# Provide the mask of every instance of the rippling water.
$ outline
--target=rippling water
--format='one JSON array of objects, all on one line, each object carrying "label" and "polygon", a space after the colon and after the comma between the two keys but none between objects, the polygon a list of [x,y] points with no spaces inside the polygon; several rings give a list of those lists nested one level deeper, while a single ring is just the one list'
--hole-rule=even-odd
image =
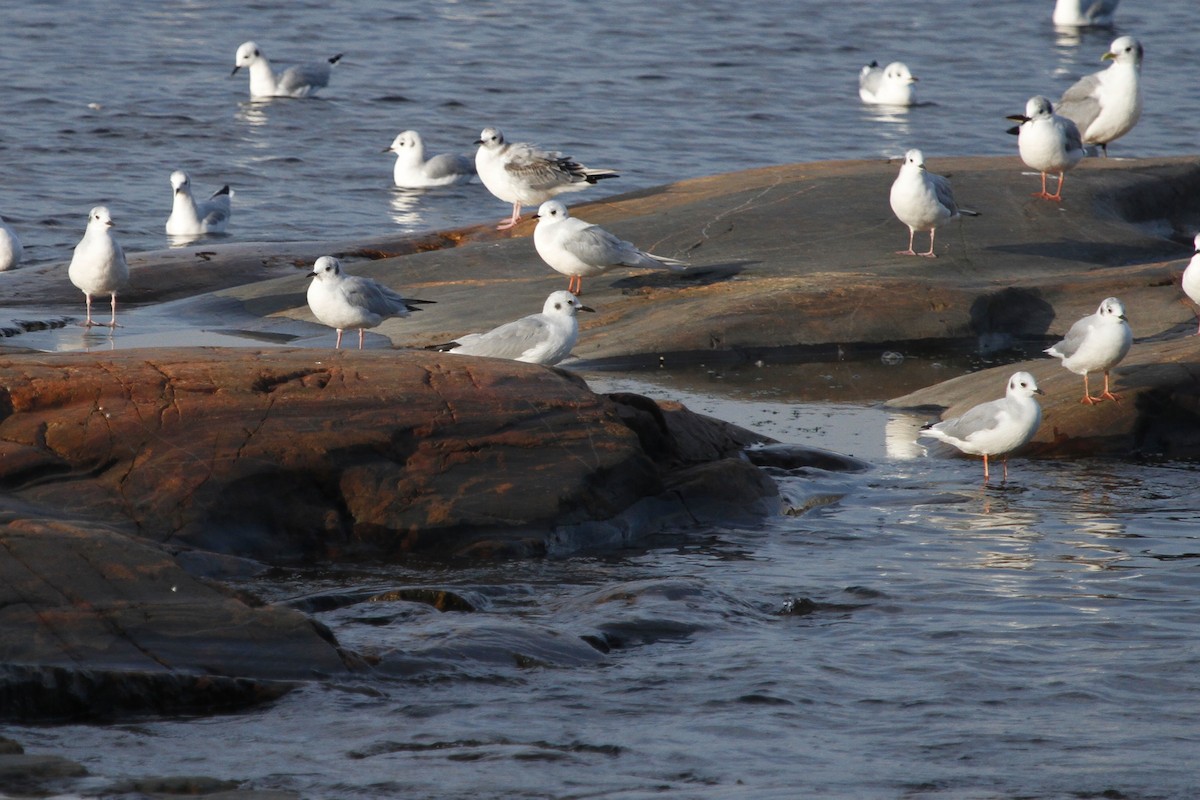
[{"label": "rippling water", "polygon": [[[427,564],[282,572],[249,587],[273,600],[303,603],[313,595],[436,586],[458,592],[478,610],[446,613],[403,599],[353,604],[318,614],[348,647],[380,654],[377,674],[298,691],[264,710],[205,719],[145,720],[119,726],[0,727],[32,751],[63,754],[85,762],[95,794],[120,777],[201,773],[318,798],[1008,798],[1185,798],[1200,795],[1196,767],[1200,642],[1196,465],[1014,459],[1011,481],[983,488],[975,460],[926,458],[887,435],[911,422],[869,405],[836,402],[875,380],[852,365],[821,365],[797,379],[774,369],[593,377],[597,386],[667,396],[782,439],[825,446],[872,460],[868,473],[778,475],[792,513],[753,528],[700,531],[619,553],[468,567]],[[1113,32],[1061,38],[1048,26],[1049,3],[686,3],[670,9],[622,0],[594,4],[364,3],[106,3],[73,0],[6,10],[0,204],[38,261],[67,258],[90,205],[110,203],[128,250],[164,247],[170,170],[186,168],[200,190],[229,181],[237,191],[230,241],[364,236],[498,218],[506,209],[477,186],[415,196],[390,189],[390,158],[379,153],[402,127],[420,128],[433,148],[466,150],[484,124],[567,150],[592,165],[621,167],[623,178],[593,196],[699,175],[789,161],[894,155],[915,144],[928,155],[1015,153],[1002,116],[1096,68]],[[1120,29],[1146,44],[1147,115],[1113,154],[1137,156],[1193,152],[1198,126],[1192,2],[1125,2]],[[245,77],[227,78],[236,44],[254,37],[276,62],[347,53],[322,100],[247,103]],[[855,74],[865,60],[907,60],[929,105],[890,118],[857,104]],[[903,363],[914,388],[950,376],[932,364]]]}]

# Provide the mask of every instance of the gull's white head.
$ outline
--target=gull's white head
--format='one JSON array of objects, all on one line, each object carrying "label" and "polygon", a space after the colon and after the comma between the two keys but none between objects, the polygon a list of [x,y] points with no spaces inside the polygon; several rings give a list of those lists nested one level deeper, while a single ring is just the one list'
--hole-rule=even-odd
[{"label": "gull's white head", "polygon": [[1053,112],[1053,107],[1051,101],[1043,96],[1034,96],[1027,101],[1025,114],[1028,119],[1037,119],[1051,116]]},{"label": "gull's white head", "polygon": [[902,62],[892,62],[884,69],[884,77],[886,80],[902,84],[911,84],[919,80],[912,75],[908,67]]},{"label": "gull's white head", "polygon": [[503,133],[497,128],[489,127],[483,129],[478,140],[474,143],[489,149],[496,149],[504,145],[505,141]]},{"label": "gull's white head", "polygon": [[405,130],[398,134],[393,141],[391,145],[385,152],[394,152],[398,154],[406,152],[419,152],[422,148],[423,143],[418,132],[413,130]]},{"label": "gull's white head", "polygon": [[536,215],[540,225],[544,220],[548,225],[569,218],[570,214],[567,208],[561,201],[555,200],[548,200],[541,204]]},{"label": "gull's white head", "polygon": [[95,206],[89,213],[88,227],[93,228],[106,229],[113,226],[114,224],[108,208],[104,206]]},{"label": "gull's white head", "polygon": [[1128,36],[1122,36],[1113,41],[1108,51],[1102,55],[1102,60],[1112,60],[1118,64],[1132,64],[1140,67],[1144,53],[1142,46],[1136,38]]},{"label": "gull's white head", "polygon": [[175,170],[170,177],[170,182],[175,193],[179,193],[190,189],[190,179],[186,172],[179,170]]},{"label": "gull's white head", "polygon": [[1039,388],[1034,377],[1029,372],[1021,371],[1013,374],[1009,380],[1006,392],[1007,396],[1020,398],[1023,397],[1032,397],[1033,394],[1044,394],[1043,390]]},{"label": "gull's white head", "polygon": [[549,316],[574,317],[578,311],[591,312],[595,309],[582,305],[578,298],[568,290],[559,290],[550,294],[544,304],[543,314]]},{"label": "gull's white head", "polygon": [[922,151],[918,149],[910,149],[905,154],[905,160],[902,169],[921,170],[925,170],[925,161]]},{"label": "gull's white head", "polygon": [[1115,297],[1109,297],[1102,301],[1098,309],[1097,314],[1103,322],[1116,323],[1126,321],[1125,309],[1121,301]]},{"label": "gull's white head", "polygon": [[337,278],[341,275],[341,266],[339,260],[333,257],[328,256],[324,256],[317,259],[314,265],[314,269],[310,276],[320,280],[333,280]]},{"label": "gull's white head", "polygon": [[255,42],[251,41],[247,41],[240,45],[237,50],[235,56],[235,65],[232,74],[237,72],[242,66],[250,66],[263,57],[259,48]]}]

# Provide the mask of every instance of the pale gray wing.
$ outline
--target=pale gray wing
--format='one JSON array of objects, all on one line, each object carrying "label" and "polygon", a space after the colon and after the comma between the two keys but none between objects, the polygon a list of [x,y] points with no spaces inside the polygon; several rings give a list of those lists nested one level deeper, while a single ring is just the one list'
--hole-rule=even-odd
[{"label": "pale gray wing", "polygon": [[527,145],[514,145],[511,149],[509,158],[504,167],[509,175],[536,190],[542,190],[586,180],[585,176],[573,173],[567,168],[572,162],[557,153],[541,151]]},{"label": "pale gray wing", "polygon": [[871,94],[877,94],[882,84],[883,80],[884,70],[878,67],[874,62],[873,64],[863,68],[860,75],[859,87],[861,91],[865,91]]},{"label": "pale gray wing", "polygon": [[356,306],[382,316],[405,316],[409,313],[405,300],[401,295],[389,288],[372,280],[352,275],[344,281],[344,291],[349,301]]},{"label": "pale gray wing", "polygon": [[515,321],[504,324],[488,332],[459,338],[460,347],[454,348],[450,352],[469,355],[516,359],[532,348],[544,342],[551,334],[550,326],[538,315],[531,315]]},{"label": "pale gray wing", "polygon": [[1050,348],[1056,354],[1063,358],[1070,358],[1077,352],[1086,339],[1092,328],[1095,314],[1083,318],[1074,323],[1068,331],[1064,339]]},{"label": "pale gray wing", "polygon": [[1055,114],[1054,118],[1055,122],[1063,132],[1065,139],[1066,147],[1068,151],[1083,149],[1083,143],[1079,128],[1071,119]]},{"label": "pale gray wing", "polygon": [[1085,17],[1090,20],[1109,18],[1113,15],[1118,4],[1119,0],[1096,0],[1089,5],[1083,11]]},{"label": "pale gray wing", "polygon": [[331,63],[324,61],[289,67],[279,78],[276,85],[283,93],[292,94],[307,87],[317,89],[327,86],[331,73]]},{"label": "pale gray wing", "polygon": [[988,402],[975,406],[959,417],[932,426],[947,436],[966,441],[971,435],[996,428],[1000,422],[1000,416],[1005,407],[1005,400],[1001,399]]},{"label": "pale gray wing", "polygon": [[438,179],[455,176],[476,174],[476,167],[473,160],[463,155],[439,154],[427,160],[425,168],[426,176],[431,179]]},{"label": "pale gray wing", "polygon": [[231,204],[228,185],[217,192],[198,209],[198,215],[210,228],[228,222],[231,215]]},{"label": "pale gray wing", "polygon": [[1067,90],[1055,106],[1055,110],[1058,114],[1075,122],[1080,131],[1085,131],[1098,116],[1100,112],[1100,105],[1097,95],[1100,84],[1098,75],[1094,73],[1081,79]]},{"label": "pale gray wing", "polygon": [[567,251],[585,263],[597,266],[612,266],[616,265],[635,266],[646,265],[639,250],[630,243],[619,239],[609,232],[595,225],[588,226],[573,230],[562,237],[560,244]]},{"label": "pale gray wing", "polygon": [[943,176],[927,172],[926,175],[934,189],[937,200],[950,211],[952,215],[958,214],[959,210],[956,204],[951,185],[948,179]]}]

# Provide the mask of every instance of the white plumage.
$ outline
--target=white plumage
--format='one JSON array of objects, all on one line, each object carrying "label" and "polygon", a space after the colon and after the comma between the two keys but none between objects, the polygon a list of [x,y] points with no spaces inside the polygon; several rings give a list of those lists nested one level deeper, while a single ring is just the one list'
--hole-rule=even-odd
[{"label": "white plumage", "polygon": [[[1120,300],[1111,296],[1102,302],[1096,312],[1080,319],[1072,325],[1064,339],[1046,350],[1047,354],[1059,358],[1066,369],[1083,376],[1085,392],[1081,402],[1087,404],[1096,404],[1107,398],[1118,402],[1119,397],[1109,390],[1109,371],[1125,357],[1132,344],[1132,332],[1128,324],[1124,307]],[[1090,394],[1088,372],[1104,371],[1104,390],[1098,398]]]},{"label": "white plumage", "polygon": [[197,202],[192,193],[189,175],[177,169],[169,176],[173,191],[173,202],[172,211],[165,225],[166,234],[173,236],[198,236],[203,234],[224,232],[231,216],[231,199],[229,186],[225,185],[214,193],[208,200]]},{"label": "white plumage", "polygon": [[[1193,303],[1200,305],[1200,233],[1194,239],[1195,252],[1183,274],[1181,283],[1182,289]],[[1200,335],[1200,321],[1198,321],[1198,335]],[[1200,313],[1197,318],[1200,320]]]},{"label": "white plumage", "polygon": [[[906,152],[904,161],[890,191],[890,203],[895,215],[911,229],[908,249],[896,253],[907,255],[918,255],[933,258],[936,229],[948,221],[959,218],[960,214],[949,181],[942,176],[928,172],[922,152],[916,149],[911,149]],[[918,254],[913,250],[914,234],[918,231],[930,231],[930,250]]]},{"label": "white plumage", "polygon": [[859,90],[860,98],[864,103],[900,106],[910,106],[916,104],[916,95],[914,85],[918,80],[903,62],[893,62],[882,68],[874,61],[861,69],[859,77]]},{"label": "white plumage", "polygon": [[369,278],[348,275],[343,272],[339,260],[330,256],[322,256],[314,264],[313,279],[307,291],[307,302],[311,311],[320,322],[337,330],[335,348],[340,348],[343,331],[347,329],[357,329],[359,333],[359,349],[363,348],[365,329],[376,327],[384,320],[392,316],[405,317],[411,311],[420,310],[415,304],[424,304],[432,301],[406,299],[391,289]]},{"label": "white plumage", "polygon": [[[1025,114],[1009,116],[1008,119],[1021,122],[1014,130],[1018,136],[1018,147],[1020,155],[1025,164],[1041,173],[1042,190],[1033,196],[1060,202],[1065,172],[1078,164],[1085,154],[1080,133],[1074,122],[1053,112],[1053,106],[1046,97],[1036,96],[1027,101]],[[1050,171],[1058,173],[1058,186],[1055,194],[1049,194],[1046,187],[1047,175]]]},{"label": "white plumage", "polygon": [[1099,146],[1107,156],[1107,145],[1130,131],[1140,119],[1143,106],[1143,94],[1140,79],[1143,49],[1139,41],[1133,37],[1123,36],[1113,41],[1109,49],[1101,59],[1114,61],[1107,69],[1086,76],[1069,88],[1055,106],[1059,114],[1075,122],[1085,144]]},{"label": "white plumage", "polygon": [[239,46],[235,55],[235,64],[231,76],[242,67],[249,67],[249,91],[252,99],[279,97],[308,97],[328,85],[333,67],[343,55],[338,54],[328,59],[289,67],[277,76],[273,70],[269,61],[255,42],[247,41]]},{"label": "white plumage", "polygon": [[469,182],[476,174],[476,168],[472,159],[467,156],[458,154],[441,154],[425,159],[423,142],[419,132],[412,130],[407,130],[398,134],[385,152],[396,153],[396,159],[393,170],[393,177],[396,187],[412,189],[443,186]]},{"label": "white plumage", "polygon": [[0,271],[6,271],[19,265],[23,256],[23,246],[15,231],[10,227],[4,219],[0,216]]},{"label": "white plumage", "polygon": [[[85,234],[75,248],[68,270],[70,281],[85,294],[86,312],[85,326],[102,325],[116,328],[116,300],[118,292],[128,283],[129,270],[122,248],[109,229],[114,225],[108,207],[98,206],[91,209]],[[92,318],[92,296],[105,293],[109,294],[112,314],[110,323],[94,322]]]},{"label": "white plumage", "polygon": [[503,358],[530,363],[555,365],[568,356],[577,341],[579,332],[577,312],[594,310],[584,305],[569,291],[559,290],[550,294],[545,302],[541,313],[529,315],[484,333],[467,334],[450,343],[429,348],[464,355]]},{"label": "white plumage", "polygon": [[1113,24],[1115,10],[1120,0],[1057,0],[1052,16],[1053,25],[1068,27],[1096,27],[1109,26]]}]

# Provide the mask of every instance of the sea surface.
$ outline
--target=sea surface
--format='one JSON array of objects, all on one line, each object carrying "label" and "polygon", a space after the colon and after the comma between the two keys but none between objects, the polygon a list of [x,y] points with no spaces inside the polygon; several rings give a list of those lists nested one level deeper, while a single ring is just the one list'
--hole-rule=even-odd
[{"label": "sea surface", "polygon": [[[0,726],[29,750],[81,760],[92,774],[74,789],[96,797],[124,778],[201,774],[316,798],[746,798],[1150,800],[1200,797],[1200,601],[1200,468],[1195,463],[1012,459],[1009,481],[984,484],[976,459],[929,457],[911,441],[920,419],[884,410],[878,402],[978,366],[929,356],[885,363],[714,366],[639,374],[587,373],[593,387],[667,397],[782,440],[831,448],[872,462],[868,472],[778,474],[786,512],[751,526],[678,532],[629,550],[467,566],[429,563],[277,570],[242,587],[303,608],[313,597],[428,586],[458,593],[476,610],[443,612],[406,600],[351,604],[317,615],[347,647],[380,656],[377,674],[312,685],[260,710],[205,718],[143,719],[115,725]],[[1055,99],[1074,79],[1102,67],[1100,57],[1116,34],[1136,34],[1145,46],[1146,115],[1110,152],[1128,158],[1196,153],[1200,120],[1195,0],[1124,0],[1117,31],[1055,32],[1048,1],[661,3],[408,2],[57,2],[6,6],[0,55],[0,211],[22,235],[31,263],[67,260],[92,205],[109,204],[127,251],[165,249],[171,170],[186,169],[199,193],[229,183],[235,191],[231,232],[212,243],[363,238],[500,219],[509,209],[477,185],[421,194],[392,189],[389,141],[402,128],[420,129],[432,151],[468,151],[485,125],[623,173],[577,198],[589,199],[692,177],[795,161],[894,157],[920,146],[935,171],[939,156],[1015,154],[1006,119],[1038,92]],[[278,65],[344,52],[330,87],[315,99],[248,102],[246,75],[228,76],[237,44],[253,38]],[[918,77],[922,106],[894,113],[862,107],[855,89],[860,66],[903,59]]]}]

